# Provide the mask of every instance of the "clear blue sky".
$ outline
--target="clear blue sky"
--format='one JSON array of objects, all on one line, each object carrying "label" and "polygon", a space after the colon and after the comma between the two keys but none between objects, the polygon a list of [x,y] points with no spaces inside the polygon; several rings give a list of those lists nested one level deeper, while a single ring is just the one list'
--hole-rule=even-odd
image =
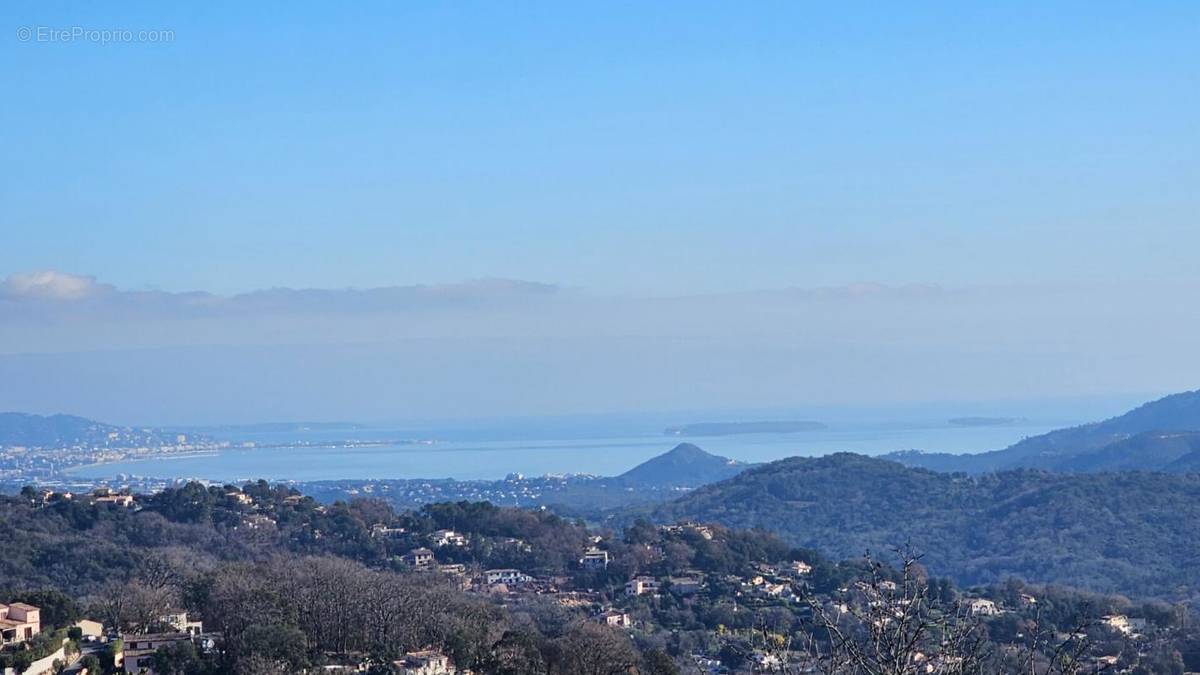
[{"label": "clear blue sky", "polygon": [[[91,275],[120,287],[229,292],[267,287],[361,287],[499,277],[530,279],[605,291],[667,293],[879,282],[994,283],[1200,280],[1194,254],[1200,243],[1200,5],[1194,2],[1090,2],[999,3],[451,3],[5,3],[0,9],[0,61],[6,104],[0,107],[0,276],[46,268]],[[173,30],[170,44],[21,43],[19,27]]]},{"label": "clear blue sky", "polygon": [[[1200,264],[1200,3],[1090,2],[653,3],[11,2],[0,4],[0,148],[0,382],[0,409],[65,412],[127,422],[415,418],[692,409],[795,409],[831,403],[1016,400],[1163,393],[1197,387]],[[47,40],[48,31],[129,31],[133,43]],[[170,41],[139,41],[144,31],[169,31]]]}]

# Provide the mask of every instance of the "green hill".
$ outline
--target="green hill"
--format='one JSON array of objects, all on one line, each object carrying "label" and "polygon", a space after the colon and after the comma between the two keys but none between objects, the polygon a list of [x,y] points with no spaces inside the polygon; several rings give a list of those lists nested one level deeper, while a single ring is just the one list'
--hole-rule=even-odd
[{"label": "green hill", "polygon": [[0,413],[0,445],[44,447],[66,446],[96,441],[106,438],[109,433],[118,431],[118,428],[81,417],[61,414],[46,416],[13,412]]},{"label": "green hill", "polygon": [[1200,456],[1200,431],[1170,432],[1154,431],[1139,434],[1107,445],[1098,450],[1068,458],[1055,464],[1054,469],[1082,472],[1140,470],[1145,471],[1188,472],[1189,456],[1195,455]]},{"label": "green hill", "polygon": [[1200,432],[1200,391],[1189,391],[1168,396],[1145,404],[1122,415],[1099,422],[1054,431],[1025,439],[1002,450],[969,455],[914,452],[895,453],[886,457],[908,465],[943,471],[987,472],[1021,467],[1073,471],[1099,471],[1115,469],[1162,470],[1185,453],[1178,453],[1182,443],[1176,436],[1179,432]]},{"label": "green hill", "polygon": [[774,531],[794,545],[817,549],[838,557],[849,557],[911,543],[927,553],[931,570],[967,585],[1020,577],[1030,581],[1067,584],[1101,591],[1151,596],[1200,598],[1200,489],[1200,476],[1136,473],[1074,474],[1019,470],[974,477],[904,467],[898,463],[851,454],[838,454],[819,458],[791,458],[754,467],[729,480],[700,488],[684,497],[652,509],[649,514],[658,521],[695,520]]},{"label": "green hill", "polygon": [[750,465],[708,453],[692,443],[680,443],[671,450],[647,461],[620,475],[615,479],[622,485],[637,487],[651,486],[656,487],[695,487],[723,480],[736,475],[745,469]]},{"label": "green hill", "polygon": [[[53,448],[80,446],[97,447],[119,447],[158,446],[175,442],[175,434],[161,429],[121,427],[76,416],[61,414],[46,416],[14,412],[2,412],[0,416],[0,446],[19,446]],[[194,434],[189,434],[197,439],[204,438]]]}]

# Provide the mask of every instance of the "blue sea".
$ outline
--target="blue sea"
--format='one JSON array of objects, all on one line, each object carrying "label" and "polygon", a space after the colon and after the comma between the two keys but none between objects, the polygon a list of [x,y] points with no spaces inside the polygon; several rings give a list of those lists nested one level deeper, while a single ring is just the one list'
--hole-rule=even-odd
[{"label": "blue sea", "polygon": [[[827,429],[797,433],[675,437],[662,432],[669,425],[704,421],[745,420],[749,417],[661,415],[536,419],[465,424],[383,425],[338,429],[270,431],[206,430],[207,434],[227,441],[277,447],[232,448],[204,455],[110,463],[72,469],[70,474],[86,478],[110,478],[123,475],[153,478],[200,478],[218,481],[238,481],[247,479],[292,480],[429,478],[498,479],[515,472],[530,476],[573,473],[617,475],[687,440],[712,453],[747,462],[763,462],[794,456],[816,456],[843,451],[875,456],[899,450],[919,449],[927,451],[971,453],[1000,449],[1029,436],[1099,418],[1122,408],[1114,402],[1083,413],[1078,406],[1054,412],[1039,406],[1042,416],[1021,416],[1013,422],[992,426],[965,426],[949,423],[954,416],[982,414],[979,410],[887,410],[798,415],[758,413],[757,419],[810,419],[825,422]],[[389,441],[381,445],[344,446],[341,441]]]}]

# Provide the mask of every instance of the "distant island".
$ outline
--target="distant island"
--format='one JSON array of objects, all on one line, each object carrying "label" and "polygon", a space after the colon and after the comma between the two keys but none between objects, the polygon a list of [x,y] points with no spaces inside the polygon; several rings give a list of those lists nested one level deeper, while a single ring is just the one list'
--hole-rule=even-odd
[{"label": "distant island", "polygon": [[967,416],[965,417],[958,417],[948,420],[949,424],[959,426],[977,427],[994,426],[1002,426],[1011,424],[1018,421],[1018,418],[1004,417]]},{"label": "distant island", "polygon": [[717,436],[766,433],[791,433],[815,431],[826,429],[826,425],[813,421],[760,421],[758,422],[707,422],[690,424],[674,427],[670,427],[664,430],[665,435],[682,436]]}]

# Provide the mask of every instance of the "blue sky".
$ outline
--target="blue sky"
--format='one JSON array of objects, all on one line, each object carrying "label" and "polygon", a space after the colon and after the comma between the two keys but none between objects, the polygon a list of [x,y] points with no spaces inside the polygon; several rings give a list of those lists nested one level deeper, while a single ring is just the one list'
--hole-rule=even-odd
[{"label": "blue sky", "polygon": [[[134,422],[561,413],[619,410],[802,406],[816,402],[985,400],[1164,392],[1187,387],[1199,364],[1187,337],[1200,329],[1200,265],[1200,7],[1191,2],[917,3],[100,3],[12,2],[0,6],[0,77],[8,103],[0,112],[0,377],[30,384],[0,392],[0,408],[75,412]],[[45,30],[171,31],[170,41],[109,44],[41,40]]]},{"label": "blue sky", "polygon": [[[0,168],[5,274],[50,268],[94,276],[123,287],[232,292],[267,287],[362,287],[503,277],[617,292],[676,293],[874,282],[946,284],[1126,280],[1195,281],[1200,165],[1200,9],[1193,3],[797,3],[468,3],[201,3],[50,3],[4,4],[3,76],[10,102],[0,114],[8,160]],[[167,44],[20,43],[15,27],[75,27],[175,31]]]}]

